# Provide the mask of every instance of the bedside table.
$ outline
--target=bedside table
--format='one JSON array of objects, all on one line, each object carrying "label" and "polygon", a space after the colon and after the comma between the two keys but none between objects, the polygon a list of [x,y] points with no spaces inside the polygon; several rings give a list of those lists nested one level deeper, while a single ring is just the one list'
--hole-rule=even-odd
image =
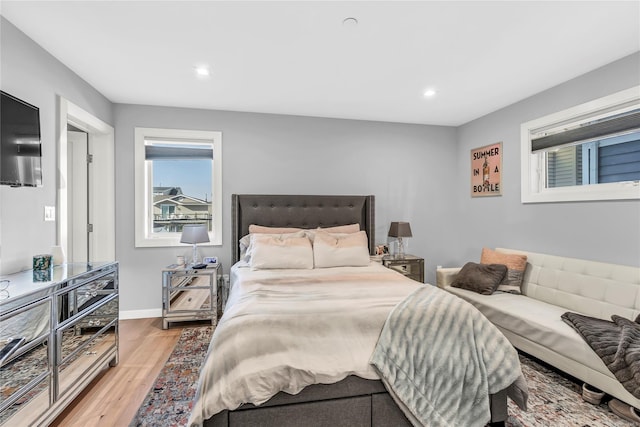
[{"label": "bedside table", "polygon": [[221,271],[220,263],[203,269],[192,269],[188,267],[178,268],[167,268],[162,271],[162,313],[163,329],[167,329],[170,323],[175,322],[205,320],[210,320],[212,325],[216,325],[218,312],[217,291],[218,276]]},{"label": "bedside table", "polygon": [[424,283],[424,259],[413,255],[405,255],[404,258],[396,258],[393,256],[386,256],[382,258],[382,264],[386,267],[397,271],[409,278],[419,282]]}]

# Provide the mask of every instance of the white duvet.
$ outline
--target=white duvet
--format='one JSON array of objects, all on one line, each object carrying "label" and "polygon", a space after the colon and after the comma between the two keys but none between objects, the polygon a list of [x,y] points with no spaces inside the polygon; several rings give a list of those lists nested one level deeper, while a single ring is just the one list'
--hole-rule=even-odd
[{"label": "white duvet", "polygon": [[376,263],[372,263],[367,267],[346,267],[306,270],[252,270],[238,263],[232,269],[232,286],[225,311],[213,335],[206,361],[202,369],[189,425],[198,427],[206,419],[225,409],[232,410],[245,403],[262,404],[281,390],[294,395],[307,386],[316,383],[335,383],[350,375],[356,375],[368,379],[380,379],[369,360],[388,315],[397,304],[422,285]]}]

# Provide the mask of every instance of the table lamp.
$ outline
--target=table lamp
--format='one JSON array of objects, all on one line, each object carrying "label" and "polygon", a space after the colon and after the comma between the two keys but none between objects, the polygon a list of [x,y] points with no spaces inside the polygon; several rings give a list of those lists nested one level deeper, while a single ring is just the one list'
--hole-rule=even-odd
[{"label": "table lamp", "polygon": [[398,241],[398,250],[396,256],[398,258],[404,258],[405,254],[404,249],[403,237],[412,237],[412,234],[409,222],[391,222],[390,227],[388,234],[389,237],[396,237]]},{"label": "table lamp", "polygon": [[199,243],[204,243],[209,242],[208,229],[206,224],[191,224],[189,225],[184,225],[182,231],[180,242],[183,243],[193,244],[193,248],[192,265],[198,264],[197,245]]}]

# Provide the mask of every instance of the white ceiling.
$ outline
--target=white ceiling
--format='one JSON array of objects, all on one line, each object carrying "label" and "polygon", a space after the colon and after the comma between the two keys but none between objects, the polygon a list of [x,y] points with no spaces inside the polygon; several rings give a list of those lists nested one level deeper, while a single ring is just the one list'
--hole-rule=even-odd
[{"label": "white ceiling", "polygon": [[[640,1],[500,1],[326,2],[116,1],[1,1],[1,14],[113,102],[428,124],[460,125],[632,53],[640,50]],[[211,77],[197,80],[193,66],[203,63],[211,66]],[[422,93],[433,86],[438,93],[428,100]],[[342,25],[344,18],[357,18],[357,26]]]}]

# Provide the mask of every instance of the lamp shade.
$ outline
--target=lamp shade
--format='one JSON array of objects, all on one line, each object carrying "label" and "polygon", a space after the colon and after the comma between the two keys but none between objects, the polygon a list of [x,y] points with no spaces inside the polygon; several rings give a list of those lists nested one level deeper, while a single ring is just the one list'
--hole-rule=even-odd
[{"label": "lamp shade", "polygon": [[393,237],[412,237],[412,234],[409,222],[391,222],[388,234],[388,236]]},{"label": "lamp shade", "polygon": [[209,238],[207,226],[206,224],[194,224],[190,225],[186,225],[183,227],[180,242],[183,243],[193,244],[209,242]]}]

